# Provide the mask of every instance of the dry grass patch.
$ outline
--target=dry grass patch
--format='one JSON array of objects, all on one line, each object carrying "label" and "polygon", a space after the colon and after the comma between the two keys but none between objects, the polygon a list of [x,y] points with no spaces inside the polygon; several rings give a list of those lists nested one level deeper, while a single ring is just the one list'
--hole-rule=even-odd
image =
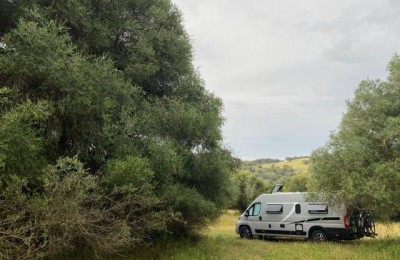
[{"label": "dry grass patch", "polygon": [[382,239],[400,239],[400,223],[392,222],[390,223],[377,223],[376,226],[376,231],[378,234],[377,238]]}]

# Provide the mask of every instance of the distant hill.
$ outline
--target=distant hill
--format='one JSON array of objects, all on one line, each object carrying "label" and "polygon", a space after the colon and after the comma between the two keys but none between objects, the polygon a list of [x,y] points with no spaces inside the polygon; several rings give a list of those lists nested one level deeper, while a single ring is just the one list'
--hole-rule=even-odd
[{"label": "distant hill", "polygon": [[304,191],[309,175],[309,162],[310,158],[306,156],[302,157],[287,157],[286,160],[266,159],[259,159],[251,161],[244,161],[242,167],[242,171],[247,171],[262,179],[272,188],[274,184],[281,184],[285,185],[287,191]]},{"label": "distant hill", "polygon": [[309,162],[310,158],[308,157],[297,157],[297,158],[289,160],[277,162],[278,163],[270,163],[270,165],[274,165],[277,167],[282,167],[287,166],[291,167],[294,171],[296,173],[309,173]]}]

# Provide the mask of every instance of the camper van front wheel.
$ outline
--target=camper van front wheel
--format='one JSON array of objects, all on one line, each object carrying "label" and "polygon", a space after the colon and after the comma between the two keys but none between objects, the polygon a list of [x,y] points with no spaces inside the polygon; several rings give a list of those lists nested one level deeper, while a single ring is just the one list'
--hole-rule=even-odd
[{"label": "camper van front wheel", "polygon": [[245,238],[249,239],[253,237],[250,229],[248,226],[244,226],[240,228],[240,236],[241,238]]},{"label": "camper van front wheel", "polygon": [[327,237],[326,235],[323,231],[319,230],[315,230],[311,235],[311,240],[314,242],[323,242],[327,241]]}]

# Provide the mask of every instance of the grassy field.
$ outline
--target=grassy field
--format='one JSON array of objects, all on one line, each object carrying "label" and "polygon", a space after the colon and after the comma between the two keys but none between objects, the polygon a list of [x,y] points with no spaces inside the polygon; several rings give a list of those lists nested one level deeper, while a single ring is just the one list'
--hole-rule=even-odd
[{"label": "grassy field", "polygon": [[141,249],[131,253],[130,259],[400,259],[400,223],[384,224],[379,224],[377,227],[378,237],[373,239],[367,238],[355,241],[337,242],[329,242],[320,244],[316,244],[309,241],[287,240],[261,240],[257,239],[249,240],[241,239],[234,231],[235,223],[240,213],[231,211],[223,215],[218,222],[210,226],[202,239],[198,242],[190,242],[186,240],[168,240],[162,245],[156,246],[151,249]]}]

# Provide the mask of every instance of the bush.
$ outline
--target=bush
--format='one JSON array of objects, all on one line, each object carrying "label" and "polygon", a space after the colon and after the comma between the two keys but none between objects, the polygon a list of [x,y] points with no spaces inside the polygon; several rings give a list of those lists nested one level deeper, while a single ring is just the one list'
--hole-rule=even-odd
[{"label": "bush", "polygon": [[56,165],[48,167],[44,173],[42,190],[35,191],[29,190],[27,179],[13,175],[1,181],[2,192],[0,194],[0,255],[12,258],[37,258],[53,256],[67,253],[80,248],[88,248],[96,255],[113,254],[142,242],[154,230],[160,230],[163,222],[156,220],[158,214],[144,214],[144,212],[152,212],[157,205],[154,200],[137,193],[126,186],[114,186],[109,194],[101,190],[99,177],[92,176],[85,171],[82,164],[75,157],[60,159]]},{"label": "bush", "polygon": [[37,176],[46,164],[46,159],[44,158],[43,139],[40,134],[43,130],[41,126],[48,118],[52,111],[50,103],[46,101],[39,101],[36,103],[29,101],[17,105],[13,108],[6,111],[0,115],[0,175],[8,174],[10,173],[28,177]]},{"label": "bush", "polygon": [[236,194],[232,208],[237,209],[241,211],[245,210],[254,199],[261,194],[266,192],[270,185],[261,179],[254,175],[248,172],[244,171],[237,174],[234,178],[235,186],[235,190],[237,190],[237,194]]},{"label": "bush", "polygon": [[163,198],[168,205],[174,210],[175,214],[173,218],[169,218],[167,222],[168,229],[179,235],[191,237],[194,237],[199,234],[199,231],[203,230],[206,224],[210,219],[214,219],[219,215],[220,211],[216,205],[211,201],[206,200],[199,192],[192,188],[182,185],[172,184],[169,186],[164,187],[164,196]]},{"label": "bush", "polygon": [[103,188],[107,195],[105,202],[106,206],[113,208],[112,213],[119,219],[124,219],[129,227],[130,233],[132,240],[130,245],[133,246],[139,243],[146,242],[157,233],[165,230],[167,221],[172,217],[172,213],[163,205],[158,197],[154,193],[153,177],[154,173],[150,170],[148,160],[137,157],[129,156],[124,159],[110,160],[102,182]]}]

